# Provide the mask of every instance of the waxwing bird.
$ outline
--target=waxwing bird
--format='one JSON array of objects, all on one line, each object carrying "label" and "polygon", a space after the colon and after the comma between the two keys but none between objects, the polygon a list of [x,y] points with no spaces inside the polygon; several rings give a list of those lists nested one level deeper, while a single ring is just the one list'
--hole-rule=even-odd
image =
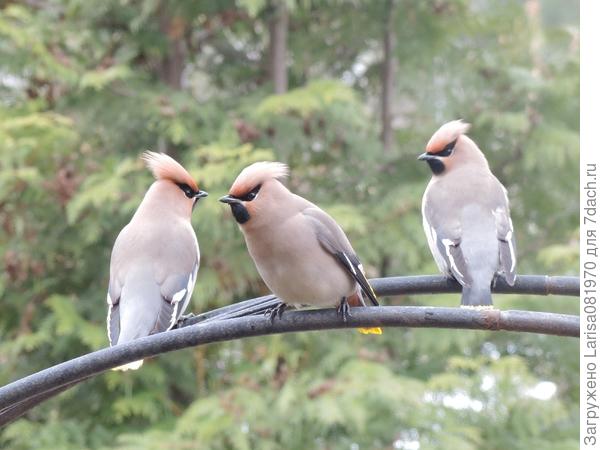
[{"label": "waxwing bird", "polygon": [[[288,190],[280,181],[288,176],[288,166],[277,162],[257,162],[245,168],[238,176],[227,195],[221,198],[221,202],[228,204],[244,236],[248,250],[262,278],[274,294],[282,300],[284,305],[310,305],[323,307],[336,306],[345,319],[348,312],[348,305],[354,306],[365,305],[364,294],[372,305],[378,305],[375,294],[366,278],[361,264],[346,235],[334,219],[316,205]],[[381,329],[361,329],[365,333],[381,333]]]},{"label": "waxwing bird", "polygon": [[510,286],[514,285],[516,274],[516,260],[515,243],[506,189],[491,172],[485,157],[472,139],[465,135],[471,125],[458,120],[445,123],[430,139],[423,154],[417,158],[428,163],[433,174],[424,194],[422,205],[423,225],[430,249],[441,272],[456,279],[463,287],[462,292],[461,307],[492,307],[491,285],[497,276],[502,276]]},{"label": "waxwing bird", "polygon": [[[200,253],[195,233],[191,225],[191,213],[198,200],[206,196],[189,174],[180,164],[166,154],[146,152],[141,156],[156,180],[149,188],[130,222],[120,232],[113,247],[110,263],[110,278],[107,297],[108,308],[107,323],[108,336],[111,346],[170,329],[174,326],[189,303],[195,283],[200,260]],[[137,369],[143,364],[141,360],[115,368],[119,370]]]}]

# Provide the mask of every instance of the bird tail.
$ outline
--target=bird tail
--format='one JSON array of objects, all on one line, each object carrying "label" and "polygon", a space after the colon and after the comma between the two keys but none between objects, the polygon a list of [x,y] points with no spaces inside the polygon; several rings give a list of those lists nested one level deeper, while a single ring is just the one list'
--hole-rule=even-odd
[{"label": "bird tail", "polygon": [[463,286],[462,292],[461,303],[461,307],[471,308],[473,307],[477,308],[482,307],[493,307],[490,285],[476,286]]},{"label": "bird tail", "polygon": [[372,334],[377,335],[382,335],[383,331],[381,327],[360,327],[362,328],[358,328],[359,333],[360,333],[364,335]]},{"label": "bird tail", "polygon": [[143,360],[139,360],[137,361],[136,361],[119,366],[112,369],[114,371],[122,371],[135,370],[139,369],[142,365],[143,364]]}]

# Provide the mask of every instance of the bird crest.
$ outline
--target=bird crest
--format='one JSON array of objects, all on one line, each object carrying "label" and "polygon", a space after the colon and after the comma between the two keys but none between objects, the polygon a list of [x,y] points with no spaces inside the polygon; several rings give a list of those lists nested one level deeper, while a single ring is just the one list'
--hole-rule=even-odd
[{"label": "bird crest", "polygon": [[440,152],[445,149],[446,146],[454,141],[469,130],[471,124],[465,123],[460,119],[448,122],[441,126],[433,135],[430,139],[426,147],[426,153],[433,154]]},{"label": "bird crest", "polygon": [[254,163],[243,169],[234,182],[229,193],[234,196],[242,196],[260,184],[261,184],[270,179],[274,179],[281,180],[285,178],[289,175],[289,169],[287,165],[277,162],[262,161]]},{"label": "bird crest", "polygon": [[142,155],[141,158],[157,180],[169,180],[175,183],[182,184],[186,184],[195,191],[198,191],[198,186],[187,170],[182,165],[166,154],[149,151],[145,151]]}]

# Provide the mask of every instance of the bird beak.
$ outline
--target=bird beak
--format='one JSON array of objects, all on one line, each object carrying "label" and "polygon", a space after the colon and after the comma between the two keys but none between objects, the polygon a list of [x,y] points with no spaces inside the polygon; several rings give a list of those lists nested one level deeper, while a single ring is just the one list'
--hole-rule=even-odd
[{"label": "bird beak", "polygon": [[208,193],[204,191],[199,191],[195,194],[194,198],[197,199],[204,198],[208,196]]},{"label": "bird beak", "polygon": [[423,161],[431,160],[436,158],[437,157],[428,153],[424,153],[420,155],[419,155],[417,159]]},{"label": "bird beak", "polygon": [[225,195],[219,199],[220,202],[228,204],[238,204],[242,203],[241,200],[240,200],[229,195]]}]

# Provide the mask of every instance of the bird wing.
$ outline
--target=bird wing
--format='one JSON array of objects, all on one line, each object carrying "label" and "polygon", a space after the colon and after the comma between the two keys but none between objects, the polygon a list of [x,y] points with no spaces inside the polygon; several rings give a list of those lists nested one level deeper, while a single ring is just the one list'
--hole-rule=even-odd
[{"label": "bird wing", "polygon": [[431,212],[426,205],[423,209],[423,223],[428,242],[437,263],[441,270],[454,277],[462,286],[470,286],[472,282],[468,267],[460,246],[461,242],[461,230],[460,225],[456,222],[448,220],[444,221],[433,221]]},{"label": "bird wing", "polygon": [[120,331],[120,317],[119,304],[122,288],[115,275],[111,273],[106,301],[108,306],[107,319],[107,332],[110,345],[116,344]]},{"label": "bird wing", "polygon": [[165,301],[157,320],[154,332],[156,332],[168,330],[175,326],[177,322],[189,304],[196,280],[199,263],[198,259],[190,273],[170,275],[165,280],[160,286],[160,291],[162,296]]},{"label": "bird wing", "polygon": [[515,240],[512,221],[510,215],[506,191],[502,186],[503,200],[498,207],[493,210],[496,226],[497,236],[499,243],[499,255],[500,265],[499,272],[503,274],[506,281],[510,286],[514,285],[516,278],[516,251]]},{"label": "bird wing", "polygon": [[325,250],[333,255],[358,284],[374,306],[379,306],[377,298],[365,275],[362,265],[359,259],[342,229],[331,216],[316,206],[305,208],[302,213],[314,229],[318,241]]},{"label": "bird wing", "polygon": [[168,330],[174,327],[189,303],[196,279],[198,262],[190,273],[182,274],[173,274],[166,277],[163,282],[158,284],[152,282],[152,270],[144,275],[128,279],[131,284],[127,290],[129,293],[122,306],[120,297],[113,299],[110,287],[107,297],[108,308],[107,327],[110,345],[118,343],[121,332],[121,309],[125,308],[130,313],[123,316],[126,323],[123,339],[128,340],[132,337],[138,337]]}]

